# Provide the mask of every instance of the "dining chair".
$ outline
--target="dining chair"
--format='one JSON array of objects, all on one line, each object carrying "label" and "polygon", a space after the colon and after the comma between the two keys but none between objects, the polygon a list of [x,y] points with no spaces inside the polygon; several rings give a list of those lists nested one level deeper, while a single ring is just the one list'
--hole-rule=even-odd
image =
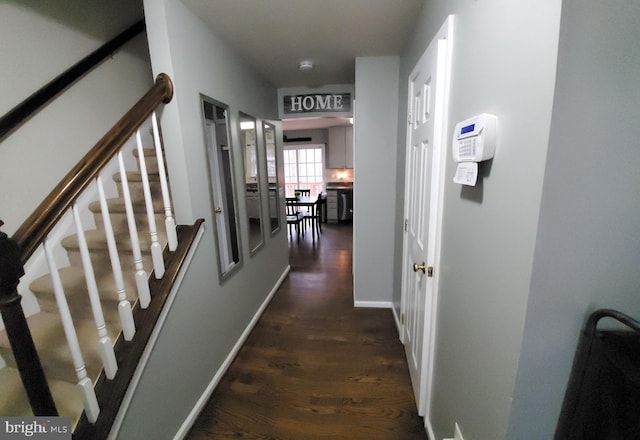
[{"label": "dining chair", "polygon": [[[299,206],[298,208],[298,212],[302,214],[305,218],[308,218],[311,214],[311,208],[307,207],[303,207]],[[306,197],[310,197],[310,194],[311,190],[309,189],[294,189],[294,193],[299,193],[300,196]],[[306,223],[303,223],[303,228],[307,229],[306,228]]]},{"label": "dining chair", "polygon": [[286,219],[289,230],[289,235],[292,236],[292,231],[294,227],[297,234],[298,240],[302,234],[304,236],[304,229],[301,230],[301,227],[304,228],[304,214],[298,211],[298,206],[294,205],[292,202],[296,201],[296,198],[285,198],[286,212]]},{"label": "dining chair", "polygon": [[299,193],[303,196],[310,196],[311,189],[294,189],[294,193]]},{"label": "dining chair", "polygon": [[317,199],[315,206],[311,208],[304,213],[304,219],[310,223],[311,228],[312,232],[317,231],[318,235],[322,232],[321,223],[321,214],[323,206],[322,205],[323,200],[322,193],[319,193]]}]

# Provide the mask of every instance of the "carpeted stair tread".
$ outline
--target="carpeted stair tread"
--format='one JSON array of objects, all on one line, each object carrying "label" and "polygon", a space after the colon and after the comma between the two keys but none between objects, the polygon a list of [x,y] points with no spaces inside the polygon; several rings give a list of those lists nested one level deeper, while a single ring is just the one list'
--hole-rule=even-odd
[{"label": "carpeted stair tread", "polygon": [[[126,210],[125,203],[123,198],[114,198],[110,199],[107,199],[107,205],[110,214],[126,214]],[[131,201],[134,213],[143,215],[146,220],[146,205],[144,200]],[[152,197],[153,201],[153,206],[154,212],[158,215],[162,215],[164,211],[162,200],[157,197]],[[99,201],[94,201],[89,204],[89,208],[92,213],[102,216],[101,205]]]},{"label": "carpeted stair tread", "polygon": [[[127,172],[127,178],[131,199],[135,201],[144,201],[144,187],[142,179],[142,174],[139,172]],[[152,197],[161,199],[162,190],[161,189],[160,177],[158,173],[151,170],[148,173],[149,186]],[[122,182],[120,174],[116,173],[112,177],[117,186],[119,193],[119,197],[122,197]]]},{"label": "carpeted stair tread", "polygon": [[[157,158],[155,148],[149,147],[143,147],[143,153],[145,157],[146,164],[149,165],[149,161],[151,160],[155,160]],[[133,156],[138,160],[139,156],[137,148],[132,151]]]},{"label": "carpeted stair tread", "polygon": [[22,384],[18,370],[10,366],[0,369],[0,396],[3,396],[0,400],[0,414],[10,416],[25,416],[33,414],[29,404],[27,395]]},{"label": "carpeted stair tread", "polygon": [[[61,280],[66,293],[73,291],[80,290],[86,293],[86,281],[83,268],[73,266],[59,269]],[[96,281],[102,299],[113,299],[117,300],[117,292],[115,282],[112,271],[108,270],[98,276],[96,272]],[[53,285],[49,273],[33,281],[30,285],[30,290],[37,295],[54,295]],[[135,271],[123,271],[124,286],[129,300],[136,300],[135,286]]]},{"label": "carpeted stair tread", "polygon": [[[10,366],[0,369],[0,400],[0,414],[7,416],[33,416],[18,370]],[[54,378],[48,380],[49,385],[57,410],[61,416],[70,416],[74,419],[78,418],[83,410],[81,397],[78,391],[76,383],[60,380]]]},{"label": "carpeted stair tread", "polygon": [[[108,250],[108,246],[104,230],[91,230],[85,232],[85,236],[89,250],[94,272],[97,274],[101,274],[112,271]],[[116,243],[120,260],[121,266],[124,271],[134,271],[136,267],[133,255],[132,246],[129,234],[123,234],[121,233],[116,236]],[[80,253],[78,238],[75,234],[64,238],[60,243],[66,251],[71,266],[81,268],[83,265]],[[150,234],[141,232],[139,241],[143,266],[148,275],[153,270],[150,246],[151,245]],[[163,236],[159,235],[160,244],[163,248],[166,240]]]},{"label": "carpeted stair tread", "polygon": [[[92,230],[84,231],[84,233],[88,248],[93,251],[108,251],[108,245],[105,232],[99,229],[94,229]],[[126,251],[132,252],[132,243],[129,234],[118,234],[116,238],[116,242],[119,252]],[[65,237],[61,242],[62,246],[67,250],[79,250],[79,245],[78,238],[76,234]],[[139,241],[142,254],[150,252],[151,239],[150,234],[146,233],[147,234],[139,234]]]},{"label": "carpeted stair tread", "polygon": [[67,416],[71,417],[72,421],[76,421],[84,410],[81,396],[76,382],[69,382],[53,378],[48,380],[49,385],[58,413],[62,416]]},{"label": "carpeted stair tread", "polygon": [[[130,171],[126,173],[128,183],[142,183],[142,173],[135,171]],[[148,179],[150,183],[160,182],[160,178],[158,173],[154,173],[148,172]],[[113,174],[113,180],[118,183],[121,183],[121,177],[119,173]]]},{"label": "carpeted stair tread", "polygon": [[[48,378],[53,378],[76,383],[77,378],[61,320],[56,314],[41,312],[28,318],[29,327],[43,367]],[[102,368],[101,359],[97,350],[98,342],[98,332],[92,320],[75,320],[74,324],[88,376],[95,380]],[[3,331],[0,335],[0,353],[8,366],[16,367],[9,343],[6,335]],[[115,330],[111,330],[107,326],[107,332],[114,344],[117,336]]]},{"label": "carpeted stair tread", "polygon": [[[60,269],[59,273],[65,294],[73,317],[80,316],[84,313],[90,313],[90,303],[84,271],[81,267],[72,266]],[[118,322],[118,315],[117,308],[119,300],[114,277],[111,269],[95,273],[97,284],[106,321],[111,322]],[[57,304],[51,275],[47,274],[31,282],[29,287],[36,297],[43,312],[58,313]],[[133,304],[137,298],[134,271],[123,272],[124,286],[128,300]]]}]

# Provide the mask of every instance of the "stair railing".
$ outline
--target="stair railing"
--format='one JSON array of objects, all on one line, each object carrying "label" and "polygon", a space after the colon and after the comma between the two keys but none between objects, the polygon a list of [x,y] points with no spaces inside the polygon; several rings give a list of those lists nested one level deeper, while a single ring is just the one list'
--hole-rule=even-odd
[{"label": "stair railing", "polygon": [[106,58],[110,56],[126,43],[141,33],[146,27],[143,19],[125,30],[114,38],[63,72],[40,89],[31,95],[0,118],[0,141],[45,106],[60,93],[90,71]]},{"label": "stair railing", "polygon": [[24,272],[24,265],[39,247],[43,247],[50,273],[57,305],[74,366],[87,420],[91,423],[95,422],[100,411],[91,379],[88,375],[77,332],[74,326],[54,254],[55,243],[49,235],[68,212],[72,213],[88,293],[98,338],[97,349],[102,359],[102,368],[107,379],[114,378],[118,368],[112,342],[108,334],[92,261],[85,235],[79,200],[92,185],[97,185],[104,229],[114,278],[122,333],[125,340],[132,340],[136,330],[130,302],[127,298],[120,255],[111,222],[101,173],[117,159],[136,274],[137,297],[141,308],[145,308],[150,304],[149,277],[143,266],[142,253],[133,204],[128,185],[128,175],[122,149],[135,137],[148,221],[155,278],[160,279],[164,271],[164,263],[156,226],[154,209],[142,142],[141,129],[150,122],[160,178],[168,247],[171,252],[177,247],[176,228],[172,212],[160,134],[155,111],[161,104],[170,102],[174,93],[170,77],[161,73],[152,88],[129,110],[63,179],[9,239],[6,234],[0,233],[0,310],[15,362],[34,415],[43,416],[58,414],[21,302],[17,287]]}]

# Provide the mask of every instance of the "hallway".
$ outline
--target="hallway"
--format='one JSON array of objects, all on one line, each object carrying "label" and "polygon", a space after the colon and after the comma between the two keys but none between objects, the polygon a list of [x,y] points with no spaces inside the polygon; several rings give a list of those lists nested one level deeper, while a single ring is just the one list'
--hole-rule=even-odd
[{"label": "hallway", "polygon": [[323,225],[323,233],[314,245],[308,233],[306,239],[290,241],[291,272],[273,299],[189,433],[188,439],[327,439],[384,439],[395,440],[427,438],[422,418],[417,414],[404,353],[391,312],[385,309],[357,309],[353,307],[351,264],[352,250],[351,225]]}]

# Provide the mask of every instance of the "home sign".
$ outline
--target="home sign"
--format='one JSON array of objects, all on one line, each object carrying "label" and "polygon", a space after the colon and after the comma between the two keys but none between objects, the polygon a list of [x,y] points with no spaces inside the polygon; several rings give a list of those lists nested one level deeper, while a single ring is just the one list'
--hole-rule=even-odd
[{"label": "home sign", "polygon": [[286,114],[317,113],[321,112],[342,113],[351,113],[351,93],[339,93],[335,94],[316,94],[294,95],[283,96],[284,112]]}]

